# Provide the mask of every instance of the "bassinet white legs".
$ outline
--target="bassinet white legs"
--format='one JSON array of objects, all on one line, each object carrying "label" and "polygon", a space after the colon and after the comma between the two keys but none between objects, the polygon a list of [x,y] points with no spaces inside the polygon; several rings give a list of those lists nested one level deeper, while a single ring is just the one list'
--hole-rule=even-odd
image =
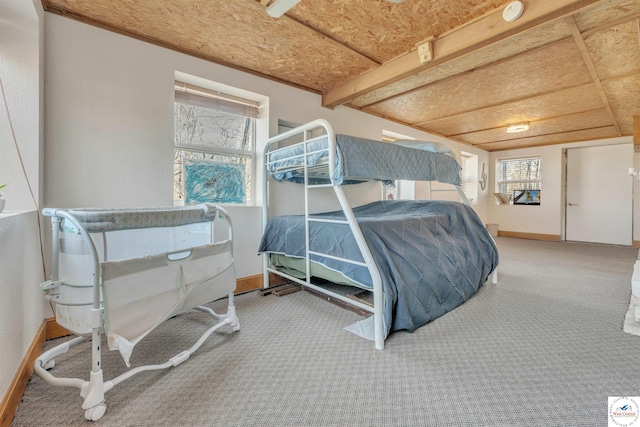
[{"label": "bassinet white legs", "polygon": [[217,314],[213,310],[209,308],[204,306],[198,306],[193,308],[195,309],[209,314],[213,317],[219,320],[220,323],[216,325],[203,334],[200,340],[204,341],[209,335],[220,327],[226,325],[230,325],[233,331],[239,331],[240,327],[239,319],[237,316],[233,299],[233,294],[229,294],[229,303],[227,309],[227,313],[223,315]]},{"label": "bassinet white legs", "polygon": [[157,365],[147,365],[134,368],[119,376],[109,381],[104,382],[101,358],[101,328],[94,328],[92,335],[92,368],[88,382],[78,378],[57,378],[47,371],[55,366],[54,358],[68,352],[70,348],[86,341],[89,337],[78,337],[54,347],[41,355],[34,364],[34,372],[49,384],[55,386],[75,387],[80,389],[80,395],[84,400],[81,408],[85,410],[84,416],[87,420],[98,421],[106,412],[106,406],[104,394],[118,384],[138,373],[144,371],[165,369],[177,366],[187,360],[204,342],[212,333],[225,326],[230,326],[234,332],[240,330],[240,323],[236,313],[233,292],[228,295],[228,305],[226,314],[218,314],[209,307],[199,306],[193,308],[211,315],[218,322],[203,333],[196,343],[189,349],[181,352],[164,363]]}]

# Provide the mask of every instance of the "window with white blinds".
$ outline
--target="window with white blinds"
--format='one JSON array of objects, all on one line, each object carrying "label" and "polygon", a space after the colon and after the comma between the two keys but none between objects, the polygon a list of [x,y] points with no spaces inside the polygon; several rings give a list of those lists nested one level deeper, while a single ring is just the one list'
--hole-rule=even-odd
[{"label": "window with white blinds", "polygon": [[175,88],[174,119],[174,205],[187,205],[207,202],[222,204],[238,204],[245,205],[253,203],[255,164],[255,122],[259,112],[259,103],[241,98],[176,81]]},{"label": "window with white blinds", "polygon": [[460,156],[461,164],[461,188],[466,196],[472,204],[477,204],[478,196],[478,156],[473,154],[467,153],[463,151]]}]

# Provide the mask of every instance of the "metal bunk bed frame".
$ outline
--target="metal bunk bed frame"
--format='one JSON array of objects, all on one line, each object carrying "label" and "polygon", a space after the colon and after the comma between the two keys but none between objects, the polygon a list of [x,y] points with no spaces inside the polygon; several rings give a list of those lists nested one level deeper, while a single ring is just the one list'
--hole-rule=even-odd
[{"label": "metal bunk bed frame", "polygon": [[[334,173],[336,162],[336,140],[335,133],[330,123],[323,119],[318,119],[273,137],[268,140],[263,153],[263,193],[265,197],[263,208],[263,230],[267,226],[268,218],[270,165],[274,163],[269,157],[279,149],[270,150],[274,145],[282,141],[302,134],[303,154],[295,155],[278,161],[304,157],[303,165],[291,167],[298,170],[302,168],[304,175],[305,260],[306,280],[302,280],[271,267],[269,263],[269,257],[265,253],[263,259],[263,282],[264,288],[269,288],[269,273],[273,273],[330,297],[373,314],[374,320],[375,348],[380,350],[384,349],[385,334],[383,320],[384,299],[381,276],[343,189],[341,184],[334,183]],[[373,307],[353,299],[334,292],[312,283],[310,273],[310,255],[316,255],[368,268],[372,279]],[[309,249],[309,226],[311,222],[325,222],[343,224],[347,224],[352,232],[364,262],[337,257],[324,253],[315,252]],[[309,200],[309,190],[332,187],[347,220],[335,220],[321,219],[310,217]],[[321,165],[308,167],[307,157],[325,150],[313,151],[308,151],[307,146],[312,131],[323,129],[328,139],[328,162]],[[309,177],[323,177],[328,179],[332,182],[328,184],[309,184]],[[464,204],[471,206],[470,202],[459,186],[454,186]],[[497,268],[491,274],[491,283],[497,283]],[[357,176],[351,179],[364,180]]]}]

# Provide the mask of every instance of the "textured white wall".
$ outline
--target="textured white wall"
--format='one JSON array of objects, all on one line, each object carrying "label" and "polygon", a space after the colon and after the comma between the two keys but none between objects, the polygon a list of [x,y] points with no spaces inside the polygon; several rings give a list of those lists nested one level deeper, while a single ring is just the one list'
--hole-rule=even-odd
[{"label": "textured white wall", "polygon": [[[5,211],[19,211],[37,208],[31,194],[29,183],[37,201],[40,190],[39,182],[41,125],[40,104],[40,82],[42,22],[31,0],[3,0],[0,5],[0,75],[4,96],[0,101],[0,184],[8,184],[2,191],[6,200]],[[38,4],[41,13],[42,7]]]},{"label": "textured white wall", "polygon": [[37,225],[38,218],[36,210],[23,213],[9,214],[0,214],[0,285],[0,343],[0,361],[0,399],[4,396],[43,319],[51,313],[45,311],[44,299],[38,285],[44,280]]},{"label": "textured white wall", "polygon": [[[0,344],[0,398],[4,398],[15,373],[44,318],[48,313],[38,285],[44,280],[39,238],[38,217],[37,213],[41,176],[41,136],[42,116],[41,112],[43,12],[40,0],[2,0],[0,6],[0,76],[6,98],[0,99],[0,183],[10,184],[4,192],[7,202],[6,211],[0,215]],[[14,141],[14,135],[24,162],[23,170]],[[27,182],[27,176],[33,191],[33,198]]]}]

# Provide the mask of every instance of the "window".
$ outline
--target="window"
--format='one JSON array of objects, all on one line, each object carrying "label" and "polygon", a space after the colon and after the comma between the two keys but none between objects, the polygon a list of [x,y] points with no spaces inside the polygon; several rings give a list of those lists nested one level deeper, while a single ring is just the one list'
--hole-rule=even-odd
[{"label": "window", "polygon": [[478,196],[478,157],[479,156],[462,151],[460,156],[461,162],[461,188],[466,196],[472,204],[477,204]]},{"label": "window", "polygon": [[176,82],[174,111],[175,129],[174,152],[174,205],[187,205],[207,202],[225,204],[253,204],[255,183],[251,180],[255,174],[255,122],[258,115],[259,103],[180,82]]},{"label": "window", "polygon": [[541,157],[533,157],[531,158],[505,159],[496,161],[497,181],[497,192],[513,195],[514,190],[541,190]]}]

